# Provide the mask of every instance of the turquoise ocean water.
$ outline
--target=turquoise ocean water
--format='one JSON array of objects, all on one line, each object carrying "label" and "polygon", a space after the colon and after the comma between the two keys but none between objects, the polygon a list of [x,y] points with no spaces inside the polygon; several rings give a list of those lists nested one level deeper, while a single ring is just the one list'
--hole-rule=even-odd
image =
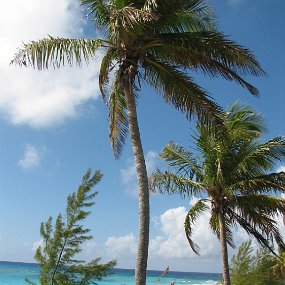
[{"label": "turquoise ocean water", "polygon": [[[220,279],[221,275],[213,273],[195,273],[177,272],[171,271],[167,273],[168,274],[159,280],[158,279],[162,272],[150,270],[148,273],[147,281],[147,285],[165,285],[175,281],[175,285],[186,285],[184,284],[193,285],[212,285],[217,283]],[[33,281],[37,281],[38,276],[39,272],[39,267],[35,264],[26,263],[10,262],[0,262],[0,285],[27,285],[24,280],[28,278]],[[105,277],[102,281],[98,281],[98,285],[130,285],[134,284],[134,270],[128,269],[114,269],[112,275]]]}]

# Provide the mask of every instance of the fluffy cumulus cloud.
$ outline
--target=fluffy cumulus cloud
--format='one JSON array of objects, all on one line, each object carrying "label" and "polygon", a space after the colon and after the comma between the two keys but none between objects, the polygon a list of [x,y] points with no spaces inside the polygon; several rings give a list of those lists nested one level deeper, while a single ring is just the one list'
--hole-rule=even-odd
[{"label": "fluffy cumulus cloud", "polygon": [[119,237],[113,236],[108,238],[105,243],[105,258],[107,258],[107,260],[113,260],[113,259],[117,260],[117,266],[123,268],[134,268],[135,261],[136,257],[137,243],[136,238],[133,233],[123,236],[117,236]]},{"label": "fluffy cumulus cloud", "polygon": [[117,237],[113,236],[108,238],[106,242],[105,241],[107,255],[113,258],[117,256],[122,256],[131,254],[132,255],[136,253],[136,239],[133,233],[123,236]]},{"label": "fluffy cumulus cloud", "polygon": [[[134,163],[132,159],[129,159],[127,162],[128,166],[125,168],[120,170],[121,177],[123,182],[125,186],[126,192],[130,195],[134,197],[137,197],[137,180],[136,171]],[[148,174],[149,175],[155,170],[159,161],[159,157],[157,153],[153,151],[149,151],[145,156],[145,160]]]},{"label": "fluffy cumulus cloud", "polygon": [[1,43],[0,64],[0,83],[1,87],[0,106],[0,114],[14,124],[27,124],[34,127],[43,127],[61,123],[64,119],[75,117],[77,108],[88,100],[97,98],[99,93],[96,81],[99,68],[99,60],[89,66],[84,66],[81,68],[70,68],[66,67],[62,70],[56,70],[40,71],[12,66],[8,65],[19,47],[25,42],[40,39],[49,35],[61,37],[82,37],[83,15],[78,7],[78,1],[64,0],[59,1],[55,0],[29,0],[25,1],[17,0],[5,3],[0,12],[0,39]]},{"label": "fluffy cumulus cloud", "polygon": [[[187,211],[185,207],[179,207],[177,208],[169,209],[159,217],[159,225],[161,230],[161,234],[150,241],[150,265],[157,268],[157,260],[161,264],[172,264],[173,267],[179,270],[186,270],[190,271],[200,270],[205,265],[205,271],[215,271],[219,272],[221,270],[220,253],[220,247],[218,239],[210,230],[208,225],[210,214],[206,213],[198,218],[196,225],[193,228],[193,233],[192,238],[200,246],[200,256],[195,255],[190,248],[184,233],[184,221]],[[233,232],[234,241],[237,249],[244,241],[251,239],[243,229],[234,227]],[[280,217],[275,217],[278,223],[281,234],[285,237],[285,231],[283,218],[279,216]],[[229,257],[236,253],[236,249],[229,248]],[[257,249],[259,244],[253,239],[253,247]],[[197,200],[195,198],[190,202],[190,206],[193,206]],[[191,270],[189,268],[189,264],[191,264]]]},{"label": "fluffy cumulus cloud", "polygon": [[38,147],[28,144],[25,149],[23,156],[18,162],[18,166],[25,170],[32,169],[38,167],[40,164],[41,159],[43,156],[46,150],[46,148],[44,147]]},{"label": "fluffy cumulus cloud", "polygon": [[[209,221],[209,214],[205,214],[199,218],[194,228],[193,239],[200,247],[200,256],[195,255],[190,248],[184,233],[184,220],[188,210],[184,207],[178,207],[167,210],[158,217],[155,217],[160,230],[160,234],[150,239],[148,268],[153,269],[162,270],[169,266],[171,270],[186,271],[192,271],[221,272],[220,249],[219,241],[209,229],[208,223]],[[102,262],[106,262],[114,259],[117,260],[117,266],[121,268],[134,268],[135,264],[137,249],[137,237],[132,233],[120,236],[111,236],[102,244],[97,244],[94,240],[84,244],[82,253],[79,254],[79,259],[89,261],[99,256],[103,257]],[[244,230],[240,229],[233,229],[235,243],[237,247],[243,242],[250,239]],[[278,217],[278,221],[281,233],[285,236],[285,230],[282,217]],[[33,252],[42,244],[42,240],[33,243]],[[229,248],[229,256],[231,257],[237,250]],[[253,238],[253,244],[254,248],[259,248],[257,243]],[[192,206],[195,202],[195,198],[191,203]]]},{"label": "fluffy cumulus cloud", "polygon": [[[196,256],[190,248],[184,232],[184,222],[187,211],[184,207],[177,207],[179,208],[170,209],[168,210],[160,216],[160,224],[162,235],[158,236],[151,241],[150,248],[153,255],[158,258],[163,258],[186,259],[196,258]],[[216,256],[219,254],[218,249],[218,242],[214,235],[209,231],[208,224],[209,215],[205,215],[200,217],[197,222],[198,227],[194,228],[193,240],[200,246],[200,253],[202,257]]]}]

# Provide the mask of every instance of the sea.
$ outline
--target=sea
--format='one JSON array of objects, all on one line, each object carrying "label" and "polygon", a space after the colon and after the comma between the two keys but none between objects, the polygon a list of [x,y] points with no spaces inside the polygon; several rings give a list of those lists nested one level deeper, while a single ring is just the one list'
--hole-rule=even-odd
[{"label": "sea", "polygon": [[[163,276],[161,271],[148,270],[147,275],[147,285],[168,285],[172,284],[179,285],[213,285],[218,283],[221,278],[221,274],[213,273],[178,272],[170,271]],[[0,285],[27,285],[24,278],[27,278],[35,282],[40,285],[38,281],[39,273],[39,265],[31,263],[9,262],[0,261]],[[112,274],[105,277],[100,281],[95,282],[99,285],[134,285],[134,269],[113,269]]]}]

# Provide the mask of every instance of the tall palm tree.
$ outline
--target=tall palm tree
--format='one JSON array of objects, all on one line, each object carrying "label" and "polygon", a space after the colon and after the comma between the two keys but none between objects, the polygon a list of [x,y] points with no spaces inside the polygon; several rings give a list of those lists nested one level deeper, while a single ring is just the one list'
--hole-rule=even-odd
[{"label": "tall palm tree", "polygon": [[199,247],[192,239],[193,226],[201,214],[207,211],[210,212],[209,228],[217,235],[220,241],[224,284],[230,285],[227,244],[234,247],[231,227],[240,226],[245,229],[248,234],[256,238],[259,243],[273,251],[272,244],[274,240],[283,248],[284,244],[275,219],[276,216],[285,214],[285,200],[272,194],[285,193],[285,172],[276,173],[272,172],[276,162],[285,159],[285,137],[276,137],[264,143],[260,140],[264,127],[261,116],[248,107],[235,104],[231,109],[220,116],[223,123],[218,126],[208,126],[198,123],[197,129],[199,134],[194,137],[198,153],[197,156],[172,142],[167,145],[161,154],[171,168],[165,172],[158,171],[152,175],[150,182],[151,188],[170,193],[177,193],[183,196],[195,196],[200,198],[197,202],[189,211],[185,219],[185,233],[191,247],[195,253],[199,253]]},{"label": "tall palm tree", "polygon": [[187,72],[190,68],[212,77],[221,76],[227,80],[234,81],[249,90],[250,94],[257,95],[259,91],[243,79],[244,75],[249,74],[255,76],[264,75],[264,72],[250,51],[230,40],[215,29],[212,19],[213,15],[208,6],[204,4],[202,0],[81,0],[79,1],[97,29],[102,34],[102,38],[80,39],[69,39],[49,37],[39,41],[33,41],[24,45],[17,53],[12,63],[22,66],[30,65],[38,69],[56,68],[66,65],[80,65],[83,61],[87,63],[94,59],[99,48],[105,52],[101,64],[99,79],[99,84],[103,99],[109,109],[109,122],[110,140],[115,157],[119,157],[129,130],[133,150],[138,182],[139,208],[139,226],[138,253],[136,269],[136,285],[145,284],[148,252],[149,234],[149,194],[147,174],[137,118],[136,103],[136,94],[139,90],[143,81],[160,93],[165,101],[186,114],[188,119],[195,115],[204,122],[212,118],[220,112],[220,108],[211,100],[206,91],[196,84]]}]

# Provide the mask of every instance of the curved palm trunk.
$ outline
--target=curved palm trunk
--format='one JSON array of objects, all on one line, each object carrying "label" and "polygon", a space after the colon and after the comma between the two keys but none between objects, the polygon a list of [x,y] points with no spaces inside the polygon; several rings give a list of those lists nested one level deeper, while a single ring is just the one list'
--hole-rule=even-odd
[{"label": "curved palm trunk", "polygon": [[231,285],[230,278],[229,270],[228,257],[227,245],[226,238],[226,232],[225,221],[224,217],[222,213],[219,213],[220,234],[220,242],[221,250],[222,266],[224,283],[222,284],[227,285]]},{"label": "curved palm trunk", "polygon": [[133,68],[129,67],[128,75],[125,79],[124,85],[124,89],[126,97],[126,102],[128,113],[129,129],[132,147],[135,163],[137,175],[138,185],[139,213],[139,227],[138,246],[136,267],[135,274],[135,285],[146,285],[146,275],[148,254],[149,236],[149,221],[150,217],[149,198],[149,193],[148,180],[146,166],[142,146],[138,124],[137,117],[135,97],[132,90],[132,69]]}]

